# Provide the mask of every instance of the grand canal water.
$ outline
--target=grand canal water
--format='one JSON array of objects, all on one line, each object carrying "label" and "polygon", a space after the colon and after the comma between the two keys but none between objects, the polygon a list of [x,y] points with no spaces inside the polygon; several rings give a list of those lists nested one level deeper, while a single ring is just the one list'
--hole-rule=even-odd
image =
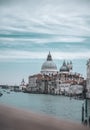
[{"label": "grand canal water", "polygon": [[10,94],[6,92],[3,91],[3,96],[0,97],[0,105],[1,103],[6,104],[12,106],[14,106],[18,108],[22,108],[30,110],[37,113],[42,113],[54,116],[55,117],[57,117],[63,119],[67,119],[78,122],[81,122],[81,113],[82,103],[85,101],[80,100],[70,99],[69,97],[59,96],[48,95],[38,94],[30,94],[19,92],[10,92]]}]

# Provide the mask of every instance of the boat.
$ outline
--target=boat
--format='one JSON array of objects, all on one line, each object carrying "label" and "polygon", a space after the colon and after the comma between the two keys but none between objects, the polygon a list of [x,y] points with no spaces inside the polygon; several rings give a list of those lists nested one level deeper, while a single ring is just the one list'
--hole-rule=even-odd
[{"label": "boat", "polygon": [[2,96],[3,95],[0,91],[0,96]]}]

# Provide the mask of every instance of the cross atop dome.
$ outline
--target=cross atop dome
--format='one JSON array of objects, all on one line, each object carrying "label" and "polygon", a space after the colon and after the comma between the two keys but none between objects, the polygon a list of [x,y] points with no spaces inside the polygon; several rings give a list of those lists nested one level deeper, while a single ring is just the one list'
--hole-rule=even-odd
[{"label": "cross atop dome", "polygon": [[50,53],[50,50],[49,53],[47,57],[47,61],[52,61],[52,57]]}]

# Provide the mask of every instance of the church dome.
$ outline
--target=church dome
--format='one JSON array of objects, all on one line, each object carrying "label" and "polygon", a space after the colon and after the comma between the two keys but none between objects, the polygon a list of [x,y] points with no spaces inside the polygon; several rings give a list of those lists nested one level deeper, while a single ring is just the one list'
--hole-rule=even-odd
[{"label": "church dome", "polygon": [[63,64],[60,69],[60,72],[69,72],[69,70],[68,66],[67,66],[65,61],[64,60]]},{"label": "church dome", "polygon": [[47,60],[43,63],[41,69],[41,73],[46,74],[46,73],[49,74],[56,72],[57,72],[57,67],[55,63],[53,62],[52,57],[50,53],[50,51],[47,57]]},{"label": "church dome", "polygon": [[57,68],[54,62],[52,61],[45,61],[42,66],[41,68],[42,70],[45,69],[55,69],[56,71]]}]

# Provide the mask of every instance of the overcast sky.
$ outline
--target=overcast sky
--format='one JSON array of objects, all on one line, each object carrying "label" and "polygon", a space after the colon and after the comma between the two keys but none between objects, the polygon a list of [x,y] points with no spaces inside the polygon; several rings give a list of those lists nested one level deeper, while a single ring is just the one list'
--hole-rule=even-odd
[{"label": "overcast sky", "polygon": [[[66,55],[71,57],[72,58],[89,57],[90,53],[90,0],[22,0],[0,0],[0,60],[3,58],[34,58],[44,58],[48,51],[50,50],[54,56],[54,58],[63,58],[63,57],[67,58]],[[72,54],[73,51],[73,56]]]},{"label": "overcast sky", "polygon": [[[0,0],[0,64],[4,62],[13,61],[18,59],[21,60],[29,60],[46,58],[48,52],[51,51],[52,55],[54,59],[86,59],[90,58],[90,0]],[[3,67],[1,67],[2,71],[1,75],[4,72],[4,77],[6,72],[3,71]],[[8,66],[7,69],[4,68],[4,70],[8,70]],[[9,68],[11,68],[10,65]]]}]

